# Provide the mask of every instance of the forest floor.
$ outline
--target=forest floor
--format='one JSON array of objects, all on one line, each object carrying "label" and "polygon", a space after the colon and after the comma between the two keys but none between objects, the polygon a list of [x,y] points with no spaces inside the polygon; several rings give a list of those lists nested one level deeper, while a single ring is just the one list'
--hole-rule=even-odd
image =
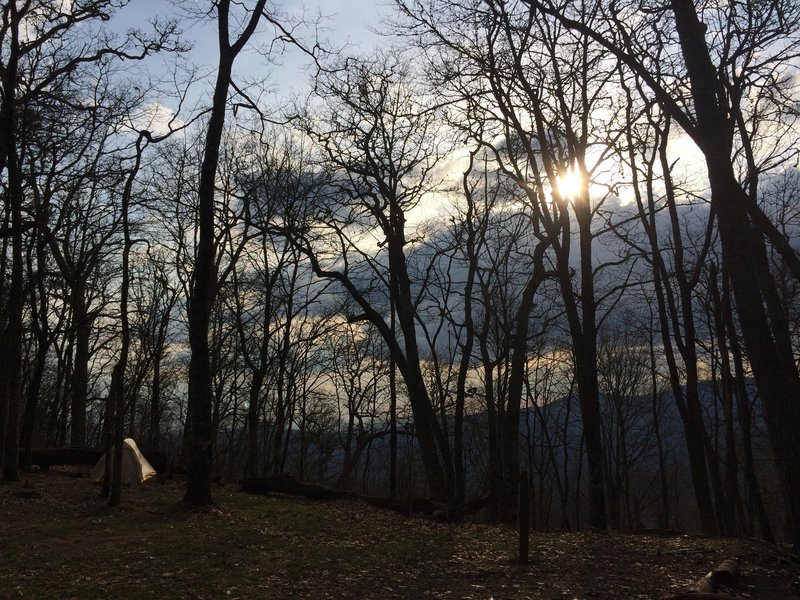
[{"label": "forest floor", "polygon": [[409,518],[351,501],[316,501],[278,495],[262,496],[241,493],[233,485],[214,488],[216,507],[206,511],[189,510],[177,504],[183,493],[181,482],[152,481],[142,486],[123,490],[123,506],[113,510],[98,499],[99,487],[68,471],[26,474],[38,498],[19,498],[20,484],[0,484],[0,598],[126,599],[167,598],[195,599],[238,598],[410,598],[470,599],[579,598],[663,599],[682,591],[727,557],[740,559],[743,577],[734,597],[767,600],[800,597],[800,563],[779,548],[751,540],[730,540],[688,535],[671,536],[591,533],[531,533],[531,564],[515,562],[516,538],[513,529],[475,524],[443,524],[420,518]]}]

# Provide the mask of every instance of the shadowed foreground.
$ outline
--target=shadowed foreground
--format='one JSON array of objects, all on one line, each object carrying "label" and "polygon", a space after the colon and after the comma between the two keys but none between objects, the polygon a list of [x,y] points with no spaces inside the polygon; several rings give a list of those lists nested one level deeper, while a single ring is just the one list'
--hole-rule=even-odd
[{"label": "shadowed foreground", "polygon": [[311,501],[285,496],[255,496],[237,492],[234,486],[215,489],[217,506],[208,512],[195,512],[176,505],[183,491],[181,482],[152,483],[123,491],[123,508],[111,510],[96,498],[99,488],[62,470],[28,477],[38,498],[18,498],[19,484],[0,486],[0,598],[365,598],[664,598],[682,591],[727,556],[740,558],[744,578],[738,590],[756,599],[795,598],[800,566],[781,550],[758,542],[696,537],[583,533],[534,533],[531,537],[531,565],[524,567],[512,561],[517,543],[512,530],[482,525],[449,525],[405,517],[349,501]]}]

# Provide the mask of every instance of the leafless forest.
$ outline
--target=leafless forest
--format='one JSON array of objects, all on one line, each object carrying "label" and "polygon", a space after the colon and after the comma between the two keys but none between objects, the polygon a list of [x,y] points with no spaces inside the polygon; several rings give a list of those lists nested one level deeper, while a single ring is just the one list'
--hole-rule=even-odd
[{"label": "leafless forest", "polygon": [[[122,446],[123,437],[164,453],[186,476],[186,504],[212,504],[212,480],[288,473],[303,481],[404,502],[420,496],[448,509],[448,516],[512,523],[525,496],[534,528],[681,529],[789,542],[800,549],[800,170],[800,3],[792,0],[580,0],[394,0],[390,15],[372,26],[386,36],[380,49],[337,46],[325,39],[324,19],[264,0],[177,3],[173,17],[127,33],[111,17],[126,0],[4,0],[0,25],[0,328],[0,421],[2,478],[17,482],[38,448]],[[269,80],[272,67],[288,56],[303,57],[309,82],[302,93],[292,93]],[[184,30],[206,27],[202,43],[216,58],[213,73],[194,66]],[[112,505],[126,501],[116,460],[104,490]],[[264,64],[260,74],[236,70],[244,55]]]}]

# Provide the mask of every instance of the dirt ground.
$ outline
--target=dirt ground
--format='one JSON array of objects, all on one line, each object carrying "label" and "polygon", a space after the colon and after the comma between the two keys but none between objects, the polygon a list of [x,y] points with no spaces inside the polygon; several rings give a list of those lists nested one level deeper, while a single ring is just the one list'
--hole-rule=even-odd
[{"label": "dirt ground", "polygon": [[502,599],[667,598],[681,592],[723,560],[732,556],[740,561],[743,578],[727,597],[769,600],[800,598],[800,562],[783,549],[754,540],[731,540],[688,535],[653,535],[540,532],[531,533],[531,562],[524,566],[514,560],[517,544],[515,532],[508,528],[472,524],[454,525],[403,516],[350,501],[313,501],[285,496],[259,496],[242,493],[235,486],[215,487],[215,508],[197,512],[178,505],[183,490],[181,481],[156,481],[123,491],[123,507],[111,510],[98,497],[99,488],[73,469],[26,475],[33,492],[21,492],[23,483],[0,485],[0,598],[160,598],[203,599],[226,598],[381,598]]}]

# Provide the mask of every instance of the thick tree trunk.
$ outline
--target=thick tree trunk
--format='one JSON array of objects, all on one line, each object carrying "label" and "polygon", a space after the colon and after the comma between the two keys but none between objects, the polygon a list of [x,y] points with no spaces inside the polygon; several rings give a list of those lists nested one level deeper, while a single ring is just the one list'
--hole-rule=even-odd
[{"label": "thick tree trunk", "polygon": [[245,471],[247,475],[253,477],[258,475],[259,456],[258,449],[259,427],[259,418],[260,404],[259,400],[263,381],[263,371],[259,368],[253,371],[249,397],[249,403],[247,417],[247,449]]},{"label": "thick tree trunk", "polygon": [[[395,279],[396,290],[395,305],[398,323],[402,332],[405,345],[405,361],[397,361],[405,381],[414,418],[414,424],[426,479],[433,500],[448,503],[454,500],[454,479],[453,464],[449,443],[439,426],[420,366],[420,357],[417,344],[415,313],[411,296],[411,286],[403,251],[404,242],[403,225],[404,219],[400,216],[395,216],[394,220],[397,230],[388,243],[390,268]],[[393,209],[399,212],[399,208]]]},{"label": "thick tree trunk", "polygon": [[759,258],[765,254],[763,236],[751,221],[747,210],[749,198],[735,177],[731,156],[732,146],[727,119],[718,96],[719,84],[704,38],[705,28],[699,20],[693,3],[689,0],[671,0],[683,54],[690,80],[697,119],[697,139],[706,159],[712,194],[712,204],[716,212],[725,268],[729,274],[745,345],[764,407],[767,430],[792,521],[791,538],[796,549],[800,549],[800,445],[795,442],[800,427],[800,381],[785,324],[765,309],[778,297],[774,281]]},{"label": "thick tree trunk", "polygon": [[[582,419],[588,471],[589,526],[600,529],[607,528],[603,454],[600,427],[600,406],[597,376],[597,336],[592,257],[591,213],[586,172],[581,197],[575,199],[574,206],[578,230],[580,250],[580,310],[578,306],[578,293],[574,290],[570,262],[569,237],[570,233],[568,224],[564,223],[561,243],[557,250],[557,267],[559,281],[565,305],[573,349],[574,364]],[[568,218],[567,213],[563,212],[562,220]],[[566,204],[562,211],[566,211]]]},{"label": "thick tree trunk", "polygon": [[188,312],[189,336],[191,355],[189,367],[187,420],[186,431],[188,457],[187,488],[183,501],[191,506],[207,506],[212,504],[211,477],[213,462],[214,427],[212,417],[213,392],[209,345],[209,321],[217,290],[214,206],[216,176],[234,60],[252,35],[262,16],[267,0],[257,0],[238,39],[232,45],[229,36],[229,12],[231,0],[220,0],[216,5],[218,24],[219,63],[206,135],[198,191],[198,225],[199,233]]},{"label": "thick tree trunk", "polygon": [[16,91],[19,54],[19,29],[21,25],[18,16],[16,0],[12,0],[8,5],[8,13],[4,10],[4,23],[7,17],[11,35],[9,44],[7,64],[2,73],[3,100],[0,109],[0,160],[5,164],[8,174],[7,202],[10,214],[12,258],[10,281],[7,288],[5,326],[0,347],[2,358],[0,364],[0,428],[2,479],[6,481],[17,481],[19,477],[18,450],[19,444],[19,418],[22,389],[22,326],[24,301],[22,219],[23,190],[17,146]]},{"label": "thick tree trunk", "polygon": [[189,367],[187,428],[189,433],[188,450],[187,489],[183,500],[194,507],[212,505],[211,486],[213,432],[212,415],[213,391],[209,344],[209,321],[216,294],[214,203],[215,181],[226,108],[227,94],[230,83],[233,59],[229,48],[221,48],[219,65],[213,99],[213,106],[207,129],[198,196],[199,234],[188,313],[189,333],[191,356]]},{"label": "thick tree trunk", "polygon": [[49,332],[49,328],[47,312],[47,300],[45,287],[46,249],[46,243],[41,236],[45,233],[42,227],[36,229],[37,237],[34,241],[36,258],[36,269],[34,269],[32,258],[29,253],[28,264],[28,270],[31,281],[30,287],[31,319],[37,345],[34,370],[29,381],[21,429],[21,444],[24,450],[25,459],[22,464],[24,469],[29,470],[32,466],[30,461],[39,403],[39,395],[46,366],[47,355],[52,342]]}]

